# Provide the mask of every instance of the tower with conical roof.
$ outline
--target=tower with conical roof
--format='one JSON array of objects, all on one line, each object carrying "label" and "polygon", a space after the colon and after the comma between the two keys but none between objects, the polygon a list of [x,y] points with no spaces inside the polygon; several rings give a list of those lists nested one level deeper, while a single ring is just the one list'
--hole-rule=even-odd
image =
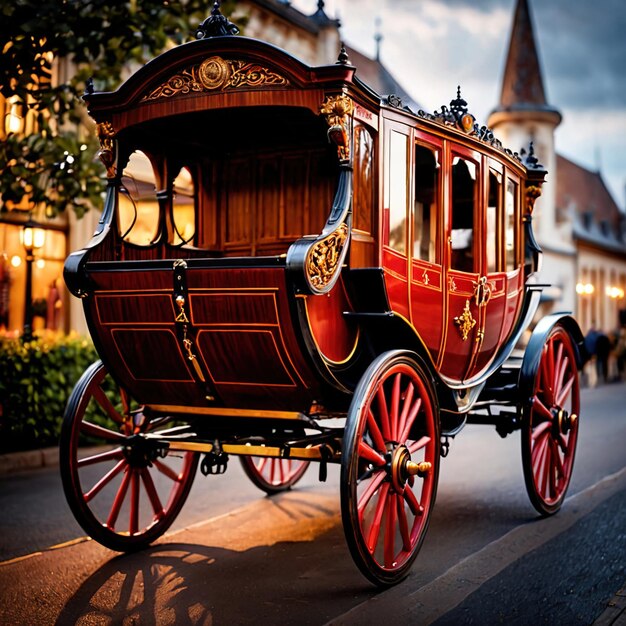
[{"label": "tower with conical roof", "polygon": [[500,103],[490,115],[488,124],[503,143],[513,149],[527,148],[529,141],[533,142],[535,153],[548,172],[547,181],[535,206],[533,223],[537,238],[544,251],[544,268],[541,279],[561,288],[557,300],[560,306],[573,307],[574,303],[568,295],[573,267],[573,246],[570,232],[565,232],[556,219],[556,157],[554,133],[562,118],[559,111],[547,103],[537,45],[528,0],[517,0],[502,83]]}]

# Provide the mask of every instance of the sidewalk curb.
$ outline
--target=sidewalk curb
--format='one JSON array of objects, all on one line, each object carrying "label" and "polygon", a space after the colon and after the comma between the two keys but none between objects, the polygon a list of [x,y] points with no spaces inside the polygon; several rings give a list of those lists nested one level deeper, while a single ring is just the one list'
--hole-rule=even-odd
[{"label": "sidewalk curb", "polygon": [[57,446],[48,448],[10,453],[0,454],[0,476],[4,476],[10,474],[27,470],[58,466],[59,462],[59,451]]}]

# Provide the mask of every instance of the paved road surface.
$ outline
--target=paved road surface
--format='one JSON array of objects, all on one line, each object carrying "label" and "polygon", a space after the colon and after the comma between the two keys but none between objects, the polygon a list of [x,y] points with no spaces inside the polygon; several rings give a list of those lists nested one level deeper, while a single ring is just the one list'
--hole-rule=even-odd
[{"label": "paved road surface", "polygon": [[[626,542],[626,385],[611,385],[583,392],[585,412],[569,500],[557,517],[539,521],[525,496],[517,434],[502,441],[491,427],[468,427],[452,444],[450,456],[443,461],[438,497],[428,536],[409,579],[383,594],[372,588],[358,573],[349,556],[340,524],[337,471],[331,472],[327,484],[318,484],[312,471],[301,488],[273,499],[262,497],[234,465],[224,477],[199,479],[175,527],[150,550],[120,557],[91,541],[83,541],[61,498],[56,473],[44,470],[0,479],[0,542],[4,563],[0,564],[0,624],[137,623],[158,624],[369,624],[390,618],[399,623],[483,624],[500,623],[589,624],[602,613],[612,595],[625,584]],[[79,542],[48,551],[43,548],[76,538]]]}]

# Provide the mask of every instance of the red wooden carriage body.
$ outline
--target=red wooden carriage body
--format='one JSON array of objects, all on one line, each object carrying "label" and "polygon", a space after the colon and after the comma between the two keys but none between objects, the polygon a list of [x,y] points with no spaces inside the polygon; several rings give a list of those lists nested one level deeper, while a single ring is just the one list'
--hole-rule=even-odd
[{"label": "red wooden carriage body", "polygon": [[[312,460],[319,462],[322,480],[327,463],[341,463],[342,513],[347,540],[358,567],[378,585],[394,584],[407,574],[423,540],[435,496],[440,454],[466,422],[493,422],[503,435],[521,428],[524,472],[531,500],[542,514],[559,509],[571,475],[580,410],[577,372],[582,360],[581,333],[571,316],[556,316],[540,321],[523,353],[515,349],[536,311],[542,288],[533,280],[541,257],[531,229],[532,208],[546,174],[531,153],[524,159],[504,149],[487,128],[479,128],[460,95],[437,113],[412,112],[393,96],[379,96],[363,83],[343,52],[334,66],[308,67],[275,46],[221,33],[169,50],[138,71],[114,93],[88,93],[85,97],[97,125],[109,182],[99,229],[86,247],[67,258],[65,276],[71,292],[82,298],[90,331],[102,360],[85,373],[68,404],[61,446],[65,492],[78,519],[92,536],[116,550],[143,547],[164,532],[182,507],[201,455],[203,473],[224,472],[229,455],[240,456],[252,481],[270,493],[291,487]],[[150,161],[152,186],[126,169],[138,150]],[[79,449],[98,440],[105,445],[102,451],[82,457]],[[175,181],[184,169],[192,190],[182,194]],[[120,389],[115,398],[104,382],[107,371]],[[101,467],[98,480],[81,476]],[[100,409],[110,425],[92,416]],[[141,222],[150,236],[134,233]],[[227,24],[215,12],[212,24]],[[96,505],[109,492],[110,504]],[[121,213],[131,207],[130,221]]]}]

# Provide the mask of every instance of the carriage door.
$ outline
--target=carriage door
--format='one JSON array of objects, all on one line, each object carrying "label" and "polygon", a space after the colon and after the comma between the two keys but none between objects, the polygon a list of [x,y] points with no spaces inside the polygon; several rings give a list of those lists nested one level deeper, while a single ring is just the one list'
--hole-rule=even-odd
[{"label": "carriage door", "polygon": [[482,193],[480,181],[480,155],[473,151],[455,146],[448,151],[448,174],[447,191],[449,200],[446,218],[446,272],[444,276],[447,287],[447,309],[443,347],[438,362],[439,371],[443,376],[454,381],[459,381],[465,378],[475,357],[477,344],[476,339],[480,330],[479,307],[476,303],[475,292],[480,277],[482,236],[481,229],[480,201]]},{"label": "carriage door", "polygon": [[410,319],[408,291],[408,245],[409,161],[409,127],[387,121],[387,131],[385,151],[384,182],[384,202],[382,236],[383,247],[382,256],[385,279],[388,295],[392,309],[407,319]]},{"label": "carriage door", "polygon": [[485,286],[488,291],[481,294],[488,299],[483,306],[484,332],[479,343],[476,358],[469,373],[470,377],[479,374],[494,358],[498,349],[510,336],[521,306],[524,286],[522,267],[522,258],[519,178],[491,159],[488,159],[488,172],[485,235],[486,233],[484,266]]},{"label": "carriage door", "polygon": [[414,148],[414,195],[412,204],[411,263],[411,321],[426,345],[434,361],[438,360],[443,332],[445,327],[443,315],[443,280],[441,260],[441,224],[443,155],[442,141],[416,130],[416,142]]}]

